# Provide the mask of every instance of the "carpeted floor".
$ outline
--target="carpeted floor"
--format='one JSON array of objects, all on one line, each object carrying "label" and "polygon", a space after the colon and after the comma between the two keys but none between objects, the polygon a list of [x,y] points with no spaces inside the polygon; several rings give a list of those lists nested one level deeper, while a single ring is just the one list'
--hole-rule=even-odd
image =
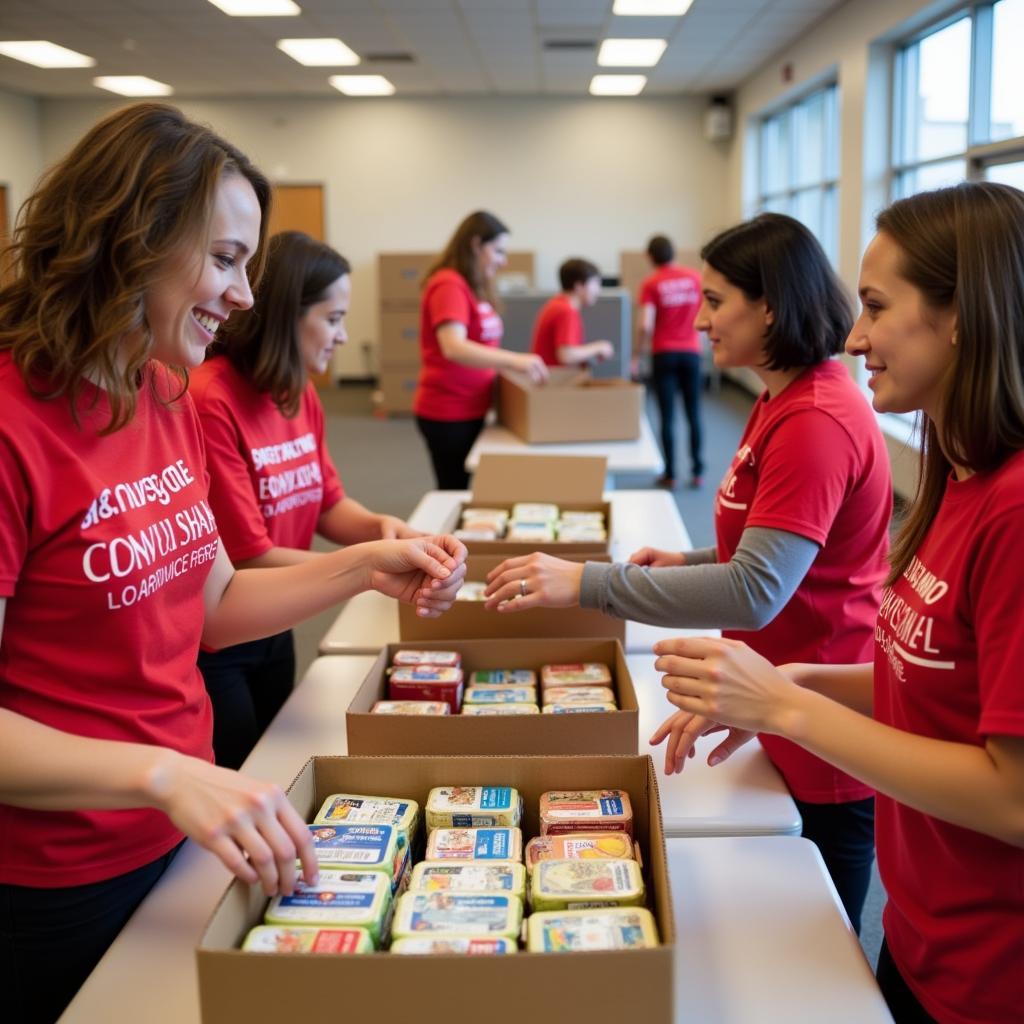
[{"label": "carpeted floor", "polygon": [[[371,385],[347,384],[321,393],[326,415],[329,447],[347,492],[375,511],[407,517],[425,492],[434,488],[434,483],[423,444],[411,417],[376,418],[373,414]],[[677,489],[674,496],[695,548],[714,544],[712,496],[735,451],[753,400],[745,390],[726,382],[718,392],[704,396],[705,460],[707,464],[702,490]],[[338,614],[336,607],[308,621],[295,630],[299,679],[317,655],[318,643]],[[880,918],[885,894],[875,873],[864,912],[861,943],[871,964],[875,963],[882,939]],[[686,428],[680,413],[676,433],[680,455],[679,474],[685,476]],[[654,485],[650,475],[618,477],[620,488],[642,488]],[[657,423],[653,403],[649,403],[650,422]]]}]

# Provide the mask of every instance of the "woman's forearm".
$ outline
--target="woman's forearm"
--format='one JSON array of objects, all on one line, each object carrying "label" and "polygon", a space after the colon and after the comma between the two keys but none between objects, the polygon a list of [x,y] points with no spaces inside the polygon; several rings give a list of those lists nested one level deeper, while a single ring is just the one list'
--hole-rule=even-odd
[{"label": "woman's forearm", "polygon": [[777,666],[800,686],[821,694],[861,714],[871,716],[873,711],[873,667],[872,663],[838,665],[795,663]]},{"label": "woman's forearm", "polygon": [[320,516],[317,526],[317,532],[326,539],[339,545],[359,543],[381,539],[381,516],[372,512],[355,499],[345,496]]}]

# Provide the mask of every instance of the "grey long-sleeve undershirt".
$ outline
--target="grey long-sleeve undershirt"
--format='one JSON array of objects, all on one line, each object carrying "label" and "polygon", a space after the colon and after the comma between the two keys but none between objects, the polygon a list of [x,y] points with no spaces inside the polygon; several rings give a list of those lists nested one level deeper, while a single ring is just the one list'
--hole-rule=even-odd
[{"label": "grey long-sleeve undershirt", "polygon": [[668,627],[758,630],[773,620],[791,598],[817,556],[819,545],[808,538],[777,529],[751,527],[743,530],[738,547],[730,562],[718,564],[714,547],[687,552],[685,566],[652,568],[626,563],[586,563],[581,583],[580,604],[622,618]]}]

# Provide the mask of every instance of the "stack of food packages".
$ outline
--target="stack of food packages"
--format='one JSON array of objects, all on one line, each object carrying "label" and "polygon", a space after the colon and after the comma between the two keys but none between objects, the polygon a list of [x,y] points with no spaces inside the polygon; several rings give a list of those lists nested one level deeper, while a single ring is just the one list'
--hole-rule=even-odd
[{"label": "stack of food packages", "polygon": [[[540,714],[536,673],[529,669],[498,669],[472,671],[465,689],[460,653],[456,651],[401,650],[395,653],[389,673],[388,699],[375,702],[371,714],[475,715]],[[541,668],[540,683],[543,712],[556,714],[613,711],[617,709],[612,673],[608,665],[600,663],[548,664]]]},{"label": "stack of food packages", "polygon": [[539,803],[540,835],[523,844],[521,797],[515,788],[504,786],[445,786],[430,790],[425,809],[426,842],[424,859],[413,866],[413,850],[418,848],[419,805],[408,799],[339,794],[328,797],[310,827],[321,868],[317,886],[298,885],[294,895],[272,898],[261,925],[250,930],[241,948],[256,952],[362,953],[387,948],[394,954],[464,953],[509,955],[518,951],[521,938],[528,953],[656,947],[659,941],[654,917],[646,907],[640,848],[633,838],[633,817],[628,794],[623,789],[544,792]]},{"label": "stack of food packages", "polygon": [[524,502],[513,505],[510,513],[507,509],[487,508],[467,508],[463,510],[459,528],[453,532],[458,539],[474,541],[496,541],[549,543],[554,542],[601,542],[607,539],[604,511],[560,510],[556,504]]}]

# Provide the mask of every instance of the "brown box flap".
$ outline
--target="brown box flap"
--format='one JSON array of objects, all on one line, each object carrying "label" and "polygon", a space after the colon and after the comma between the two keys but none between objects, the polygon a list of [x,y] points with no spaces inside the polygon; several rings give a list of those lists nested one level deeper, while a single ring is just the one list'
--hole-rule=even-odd
[{"label": "brown box flap", "polygon": [[472,504],[508,506],[516,502],[549,502],[554,504],[601,502],[607,473],[607,457],[594,456],[517,455],[483,454],[473,478]]}]

